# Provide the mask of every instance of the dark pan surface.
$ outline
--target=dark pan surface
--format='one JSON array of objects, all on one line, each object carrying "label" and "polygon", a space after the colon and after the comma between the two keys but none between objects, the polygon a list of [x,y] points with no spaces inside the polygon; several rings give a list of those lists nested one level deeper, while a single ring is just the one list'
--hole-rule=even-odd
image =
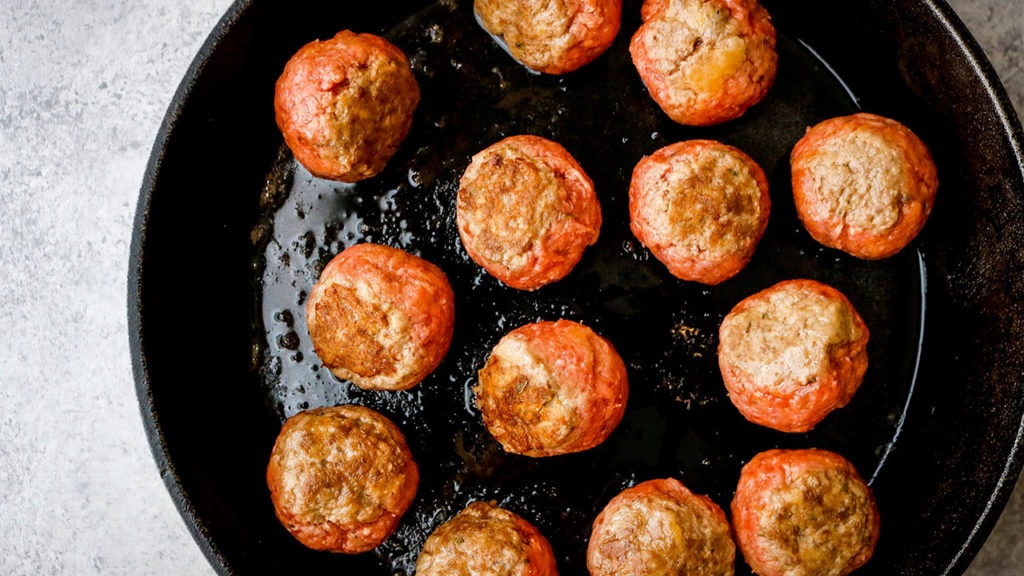
[{"label": "dark pan surface", "polygon": [[[409,574],[428,532],[476,498],[494,499],[535,523],[551,539],[564,575],[585,574],[584,554],[591,521],[611,496],[629,484],[672,475],[727,509],[742,464],[760,450],[776,447],[825,447],[849,457],[876,491],[883,520],[881,544],[863,574],[954,574],[963,572],[994,523],[1019,473],[1024,395],[1024,265],[1022,130],[982,54],[945,3],[924,1],[815,3],[765,2],[779,31],[780,74],[767,99],[734,123],[691,129],[671,123],[652,103],[628,58],[628,37],[638,25],[639,2],[625,2],[622,32],[610,52],[578,72],[561,77],[538,76],[517,65],[475,24],[469,2],[387,3],[376,10],[269,0],[236,3],[212,35],[180,88],[157,141],[142,192],[132,250],[129,311],[138,394],[155,456],[176,503],[214,567],[223,574],[296,573],[320,569],[347,574]],[[846,292],[872,329],[869,372],[854,401],[807,434],[780,434],[745,422],[727,400],[716,366],[717,325],[738,300],[777,281],[797,277],[818,278]],[[263,477],[271,445],[283,419],[305,408],[349,402],[370,405],[393,418],[409,439],[423,476],[417,499],[393,537],[374,553],[353,557],[311,552],[295,542],[275,520]],[[455,288],[457,323],[451,352],[436,373],[408,393],[365,393],[320,369],[305,332],[303,301],[323,265],[342,248],[367,240],[404,248],[442,266]],[[600,240],[567,279],[530,294],[501,286],[467,258],[455,230],[454,202],[458,179],[473,153],[509,134],[534,133],[562,142],[595,181],[605,218]],[[930,147],[940,170],[937,206],[921,237],[888,261],[865,262],[819,246],[803,231],[792,207],[788,151],[810,123],[860,109],[896,118],[914,129]],[[273,123],[273,84],[287,58],[304,43],[346,28],[383,34],[409,54],[423,93],[411,134],[383,174],[355,186],[317,180],[294,163]],[[586,323],[615,343],[630,369],[631,394],[625,420],[604,445],[582,454],[538,460],[504,454],[482,426],[469,389],[490,348],[505,332],[526,322],[563,317]],[[765,168],[772,189],[772,219],[752,263],[736,277],[714,288],[674,280],[629,232],[626,190],[635,161],[668,143],[689,138],[716,138],[745,150]]]}]

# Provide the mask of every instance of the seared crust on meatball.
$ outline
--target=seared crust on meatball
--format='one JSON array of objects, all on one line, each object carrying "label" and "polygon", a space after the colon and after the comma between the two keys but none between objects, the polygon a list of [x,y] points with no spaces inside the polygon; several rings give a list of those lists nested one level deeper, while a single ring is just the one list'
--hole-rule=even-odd
[{"label": "seared crust on meatball", "polygon": [[774,82],[777,68],[776,33],[768,13],[757,0],[645,0],[641,14],[643,23],[631,39],[630,51],[634,64],[653,99],[673,121],[686,125],[711,125],[738,118],[749,108],[763,99]]},{"label": "seared crust on meatball", "polygon": [[831,286],[813,280],[797,279],[784,281],[744,299],[729,312],[720,326],[718,356],[721,373],[731,401],[749,421],[785,432],[803,432],[811,429],[832,411],[847,404],[860,386],[868,364],[867,345],[870,331],[847,297]]},{"label": "seared crust on meatball", "polygon": [[476,154],[462,176],[457,197],[457,224],[462,242],[469,256],[492,275],[510,287],[526,290],[534,290],[565,277],[580,260],[586,247],[596,242],[601,224],[601,209],[591,180],[571,155],[559,144],[537,136],[519,135],[506,138]]},{"label": "seared crust on meatball", "polygon": [[911,130],[894,120],[869,113],[856,114],[828,119],[810,128],[795,146],[791,154],[792,180],[795,204],[800,218],[810,235],[821,244],[844,251],[862,259],[879,259],[894,255],[912,241],[924,226],[934,203],[938,185],[937,170],[927,147]]},{"label": "seared crust on meatball", "polygon": [[375,548],[391,534],[414,498],[419,482],[418,470],[402,433],[387,417],[366,407],[351,405],[310,409],[286,420],[275,442],[267,470],[267,481],[276,514],[282,524],[297,540],[309,548],[349,554],[361,553]]},{"label": "seared crust on meatball", "polygon": [[630,225],[634,235],[678,278],[714,285],[732,277],[748,264],[768,223],[770,202],[767,179],[762,169],[752,158],[734,147],[712,140],[690,140],[669,145],[640,160],[634,169],[629,191]]},{"label": "seared crust on meatball", "polygon": [[730,576],[734,573],[735,549],[729,523],[722,509],[706,496],[694,494],[679,481],[670,478],[645,481],[620,493],[609,502],[595,520],[587,550],[587,565],[591,576]]},{"label": "seared crust on meatball", "polygon": [[843,576],[863,565],[872,556],[879,537],[880,519],[872,492],[849,461],[835,453],[817,449],[770,450],[757,455],[743,467],[731,508],[736,539],[744,558],[755,573],[761,576]]},{"label": "seared crust on meatball", "polygon": [[288,146],[298,161],[314,176],[347,182],[356,182],[379,174],[409,132],[420,94],[418,85],[405,55],[400,49],[381,37],[343,30],[330,40],[307,43],[288,61],[276,84],[274,101],[276,121]]},{"label": "seared crust on meatball", "polygon": [[573,71],[594,60],[610,47],[619,31],[621,16],[621,0],[559,0],[554,2],[541,0],[475,0],[474,7],[480,22],[487,31],[501,39],[509,52],[516,60],[535,71],[550,74],[561,74]]},{"label": "seared crust on meatball", "polygon": [[611,343],[583,324],[562,319],[524,325],[505,335],[493,349],[485,365],[479,372],[479,383],[474,389],[485,425],[506,451],[533,457],[543,457],[587,450],[603,442],[620,422],[625,409],[628,393],[628,383],[625,365]]},{"label": "seared crust on meatball", "polygon": [[311,291],[306,306],[307,325],[315,351],[325,366],[338,378],[345,379],[362,388],[376,390],[403,390],[413,387],[437,368],[449,349],[454,327],[454,295],[445,273],[432,263],[399,249],[381,245],[365,243],[353,246],[341,252],[329,262]]},{"label": "seared crust on meatball", "polygon": [[493,502],[475,501],[450,520],[438,526],[428,538],[417,560],[416,576],[557,576],[556,562],[550,543],[534,526],[519,516],[498,506]]}]

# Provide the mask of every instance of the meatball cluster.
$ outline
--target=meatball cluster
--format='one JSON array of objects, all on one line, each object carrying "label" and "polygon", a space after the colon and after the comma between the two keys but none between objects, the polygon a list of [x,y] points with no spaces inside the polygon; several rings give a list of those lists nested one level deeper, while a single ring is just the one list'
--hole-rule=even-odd
[{"label": "meatball cluster", "polygon": [[712,140],[691,140],[669,145],[642,159],[635,167],[629,191],[630,226],[635,236],[678,278],[713,285],[731,278],[747,265],[768,224],[770,201],[767,179],[763,171],[755,161],[737,148]]},{"label": "meatball cluster", "polygon": [[755,573],[761,576],[845,576],[867,562],[873,554],[880,534],[880,520],[873,493],[850,462],[836,453],[818,449],[797,449],[793,450],[769,450],[758,454],[743,467],[731,507],[736,538],[744,557]]},{"label": "meatball cluster", "polygon": [[506,138],[475,154],[460,180],[457,198],[457,223],[461,241],[471,258],[496,278],[512,288],[534,290],[561,279],[568,275],[580,260],[586,247],[597,242],[602,221],[601,209],[592,181],[568,151],[558,143],[534,135],[519,135]]},{"label": "meatball cluster", "polygon": [[351,554],[365,552],[375,548],[390,536],[413,500],[419,484],[419,472],[403,434],[387,416],[362,406],[344,405],[307,410],[294,415],[285,422],[276,439],[267,469],[266,478],[276,514],[282,524],[299,542],[312,549]]},{"label": "meatball cluster", "polygon": [[475,0],[474,8],[481,25],[499,40],[505,49],[520,63],[538,72],[549,74],[562,74],[576,70],[596,59],[610,47],[619,31],[622,7],[621,0],[565,0],[557,2],[548,2],[537,0]]},{"label": "meatball cluster", "polygon": [[625,365],[612,344],[588,327],[568,320],[545,321],[524,325],[505,335],[493,349],[485,365],[479,372],[479,382],[475,390],[478,405],[487,428],[508,452],[535,457],[551,456],[588,450],[605,441],[622,419],[628,395],[628,379]]},{"label": "meatball cluster", "polygon": [[809,129],[793,148],[791,155],[793,193],[798,215],[810,235],[820,243],[863,259],[881,259],[894,255],[910,243],[923,228],[934,203],[938,185],[937,170],[929,151],[920,138],[904,125],[892,119],[868,113],[857,114],[827,119]]},{"label": "meatball cluster", "polygon": [[[756,454],[742,469],[729,512],[672,477],[642,481],[612,497],[593,520],[585,561],[592,576],[644,574],[733,575],[738,551],[759,576],[845,575],[869,561],[878,540],[880,520],[871,489],[845,457],[822,449],[770,450]],[[717,358],[725,392],[740,414],[752,423],[786,433],[807,432],[852,400],[867,373],[869,328],[850,300],[836,288],[810,278],[782,280],[737,302],[719,325]],[[420,471],[401,431],[389,418],[369,408],[349,404],[306,410],[286,419],[274,444],[265,476],[276,515],[287,531],[308,548],[351,554],[373,550],[392,534],[415,497]],[[565,146],[539,135],[519,134],[502,139],[472,155],[459,179],[454,201],[457,233],[469,260],[508,288],[531,292],[567,278],[599,238],[603,215],[595,184]],[[326,265],[307,298],[304,317],[316,356],[335,377],[370,391],[401,392],[422,383],[442,363],[453,341],[456,296],[443,269],[399,248],[367,242],[343,250]],[[536,459],[590,451],[609,439],[625,415],[630,388],[627,365],[611,342],[580,321],[539,319],[504,333],[480,368],[472,392],[484,426],[505,453]],[[896,120],[862,113],[825,120],[809,128],[790,153],[794,207],[806,231],[819,243],[869,261],[894,255],[919,235],[932,208],[938,185],[935,166],[922,140]],[[379,36],[343,31],[330,40],[311,42],[290,58],[275,86],[275,119],[294,158],[315,177],[355,183],[383,171],[409,132],[421,94],[408,60],[399,48]],[[766,173],[750,155],[724,142],[697,137],[664,146],[634,164],[628,191],[630,231],[674,279],[714,286],[733,278],[749,265],[768,224],[771,201]],[[778,60],[772,18],[757,0],[645,0],[641,25],[628,44],[632,61],[655,104],[676,123],[705,127],[737,119],[763,99],[774,82]],[[545,74],[566,74],[593,62],[611,46],[620,28],[621,0],[474,1],[478,21],[522,64]],[[491,501],[476,501],[432,531],[418,555],[416,574],[557,575],[551,544],[531,522]]]},{"label": "meatball cluster", "polygon": [[672,120],[684,125],[705,126],[736,119],[765,97],[774,82],[777,70],[776,33],[769,14],[757,0],[645,0],[641,12],[643,23],[632,37],[629,50],[637,70],[653,99]]},{"label": "meatball cluster", "polygon": [[535,526],[515,513],[498,506],[492,501],[474,501],[451,519],[436,527],[427,539],[417,559],[416,572],[417,576],[439,576],[462,575],[485,576],[557,576],[556,560],[550,544]]},{"label": "meatball cluster", "polygon": [[695,494],[674,477],[646,481],[621,492],[609,501],[594,521],[587,550],[587,566],[591,576],[653,575],[728,576],[734,573],[735,548],[729,523],[723,510],[708,497]]},{"label": "meatball cluster", "polygon": [[287,63],[275,86],[274,104],[276,120],[286,143],[298,161],[314,176],[346,182],[356,182],[377,175],[396,152],[410,130],[414,112],[420,100],[419,86],[403,51],[380,36],[343,30],[330,40],[310,42],[295,53]]},{"label": "meatball cluster", "polygon": [[405,390],[418,384],[438,366],[448,351],[454,330],[454,295],[445,273],[433,263],[396,248],[370,243],[354,245],[336,255],[324,269],[309,295],[306,305],[307,326],[317,355],[334,375],[365,389],[380,390]]},{"label": "meatball cluster", "polygon": [[869,331],[864,321],[847,298],[835,288],[814,280],[796,279],[778,283],[741,301],[727,314],[720,327],[718,358],[723,379],[731,400],[749,421],[785,432],[803,432],[811,429],[834,410],[847,404],[860,386],[868,365],[867,347]]}]

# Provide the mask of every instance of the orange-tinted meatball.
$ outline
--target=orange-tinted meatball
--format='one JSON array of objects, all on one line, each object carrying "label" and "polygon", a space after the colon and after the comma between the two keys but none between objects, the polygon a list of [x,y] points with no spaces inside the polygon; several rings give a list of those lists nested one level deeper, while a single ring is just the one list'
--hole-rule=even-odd
[{"label": "orange-tinted meatball", "polygon": [[276,514],[283,525],[299,542],[313,549],[352,554],[370,551],[390,536],[414,498],[419,482],[418,470],[402,433],[386,416],[362,406],[346,405],[308,410],[297,414],[285,422],[275,442],[267,470],[267,481]]},{"label": "orange-tinted meatball", "polygon": [[507,452],[535,457],[551,456],[587,450],[603,442],[620,422],[626,406],[628,383],[625,365],[612,345],[588,327],[568,320],[527,324],[506,334],[493,349],[485,365],[479,372],[479,384],[474,388],[485,425]]},{"label": "orange-tinted meatball", "polygon": [[892,256],[912,241],[924,226],[934,203],[938,185],[937,171],[926,145],[908,128],[894,120],[867,113],[828,119],[810,128],[795,146],[791,154],[792,180],[795,204],[800,218],[810,235],[823,245],[841,250],[863,259],[878,259]]},{"label": "orange-tinted meatball", "polygon": [[752,106],[762,100],[774,82],[777,68],[776,33],[768,12],[755,0],[645,0],[642,9],[643,23],[631,40],[630,50],[634,64],[653,99],[672,120],[685,125],[710,125],[738,118]]},{"label": "orange-tinted meatball", "polygon": [[437,527],[427,540],[417,560],[416,576],[557,576],[556,562],[550,543],[534,526],[521,517],[490,502],[475,501],[453,518]]},{"label": "orange-tinted meatball", "polygon": [[591,576],[730,576],[734,573],[735,547],[728,521],[722,509],[706,496],[694,494],[679,481],[671,478],[646,481],[620,493],[609,502],[595,520],[587,550],[587,565]]},{"label": "orange-tinted meatball", "polygon": [[457,224],[462,242],[469,256],[493,276],[510,287],[526,290],[533,290],[566,277],[580,260],[585,249],[597,241],[601,224],[601,209],[591,180],[571,155],[559,144],[537,136],[520,135],[506,138],[476,154],[462,176],[457,197]]},{"label": "orange-tinted meatball", "polygon": [[863,320],[848,299],[835,288],[814,280],[798,279],[784,281],[744,299],[729,312],[720,326],[718,356],[721,373],[731,401],[749,421],[785,432],[803,432],[812,428],[834,410],[847,404],[860,386],[868,364],[867,346],[869,331]]},{"label": "orange-tinted meatball", "polygon": [[678,278],[713,285],[732,277],[748,264],[767,226],[770,209],[768,185],[764,172],[752,158],[734,147],[713,140],[690,140],[669,145],[640,160],[634,169],[629,191],[631,228],[635,236]]},{"label": "orange-tinted meatball", "polygon": [[736,539],[743,556],[754,572],[761,576],[842,576],[850,573],[868,561],[873,554],[880,532],[880,518],[872,492],[849,461],[836,453],[815,449],[771,450],[758,454],[743,467],[731,508]]},{"label": "orange-tinted meatball", "polygon": [[594,60],[609,48],[619,31],[621,16],[621,0],[563,0],[556,2],[540,0],[475,0],[474,7],[480,22],[487,31],[501,39],[508,51],[516,60],[535,71],[550,74],[561,74],[573,71]]},{"label": "orange-tinted meatball", "polygon": [[298,161],[314,176],[347,182],[356,182],[376,175],[382,170],[408,134],[420,95],[419,88],[405,54],[387,40],[371,34],[359,34],[346,30],[325,41],[314,41],[302,47],[287,63],[276,84],[274,101],[276,120],[286,143]]},{"label": "orange-tinted meatball", "polygon": [[306,320],[315,351],[325,366],[338,378],[350,380],[361,388],[379,390],[403,390],[413,387],[437,368],[449,349],[454,327],[454,295],[445,273],[432,263],[399,249],[375,244],[366,243],[353,246],[341,252],[329,262],[311,291],[306,306]]}]

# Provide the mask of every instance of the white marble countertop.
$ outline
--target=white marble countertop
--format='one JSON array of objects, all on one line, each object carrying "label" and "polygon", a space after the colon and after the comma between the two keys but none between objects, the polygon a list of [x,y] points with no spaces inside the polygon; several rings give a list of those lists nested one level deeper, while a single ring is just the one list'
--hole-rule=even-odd
[{"label": "white marble countertop", "polygon": [[[230,4],[230,0],[6,0],[0,4],[0,303],[0,326],[4,327],[0,352],[0,575],[211,575],[213,571],[190,536],[158,474],[142,426],[130,364],[125,309],[128,256],[135,206],[150,149],[173,93],[202,42]],[[991,58],[1019,112],[1024,108],[1024,3],[1019,0],[950,0]],[[1024,575],[1024,486],[1019,484],[997,527],[969,571],[970,576]]]}]

